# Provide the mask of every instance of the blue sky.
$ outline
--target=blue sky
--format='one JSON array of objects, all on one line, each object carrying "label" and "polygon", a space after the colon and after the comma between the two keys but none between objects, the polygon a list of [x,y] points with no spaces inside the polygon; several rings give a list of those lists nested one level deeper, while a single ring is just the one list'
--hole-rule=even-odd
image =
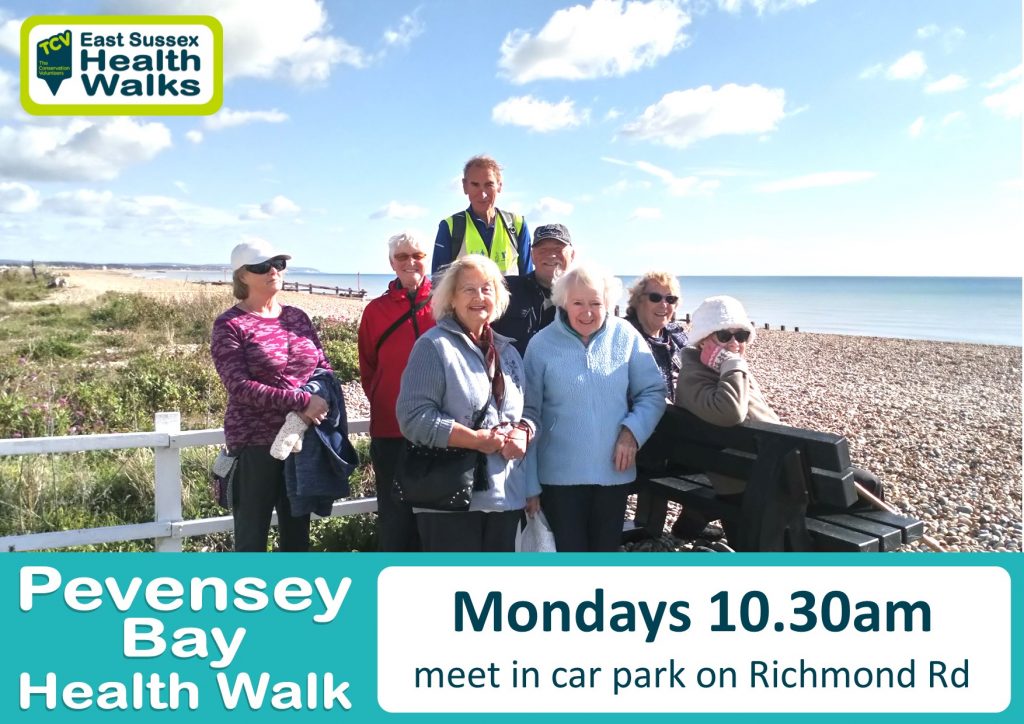
[{"label": "blue sky", "polygon": [[[387,272],[386,238],[407,228],[433,239],[439,219],[467,205],[458,182],[466,158],[490,153],[505,167],[499,207],[524,212],[531,226],[560,220],[572,230],[579,252],[624,275],[659,268],[682,274],[1013,275],[1022,272],[1022,24],[1020,0],[755,0],[531,2],[161,0],[0,2],[0,258],[66,259],[110,262],[226,263],[233,244],[257,236],[293,253],[296,263],[329,272]],[[18,40],[21,21],[32,14],[212,14],[224,24],[226,81],[222,111],[207,117],[42,118],[26,115],[18,100]]]}]

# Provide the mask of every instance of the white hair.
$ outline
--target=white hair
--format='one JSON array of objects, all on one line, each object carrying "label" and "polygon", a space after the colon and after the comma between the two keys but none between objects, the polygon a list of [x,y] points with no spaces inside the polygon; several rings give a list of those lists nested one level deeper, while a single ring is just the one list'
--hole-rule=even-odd
[{"label": "white hair", "polygon": [[397,250],[403,246],[409,246],[416,250],[429,254],[429,250],[423,247],[418,237],[412,231],[403,231],[388,238],[389,259],[395,254]]},{"label": "white hair", "polygon": [[494,289],[495,303],[494,310],[488,322],[492,322],[502,316],[508,307],[510,296],[506,283],[496,263],[487,257],[479,254],[467,254],[448,265],[437,284],[433,287],[431,305],[433,316],[438,321],[447,316],[454,315],[454,301],[461,273],[466,270],[474,270],[480,273]]},{"label": "white hair", "polygon": [[575,286],[579,286],[594,290],[601,295],[605,307],[610,309],[622,294],[622,281],[615,276],[607,273],[597,265],[587,262],[573,265],[553,283],[551,300],[554,305],[564,308],[569,290]]}]

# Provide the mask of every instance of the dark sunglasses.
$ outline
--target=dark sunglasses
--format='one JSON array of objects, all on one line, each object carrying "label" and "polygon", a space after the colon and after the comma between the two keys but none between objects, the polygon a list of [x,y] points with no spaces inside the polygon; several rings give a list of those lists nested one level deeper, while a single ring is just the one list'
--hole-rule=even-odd
[{"label": "dark sunglasses", "polygon": [[422,252],[404,253],[396,253],[393,257],[394,260],[400,263],[406,262],[410,259],[418,261],[422,260],[426,257],[426,253]]},{"label": "dark sunglasses", "polygon": [[288,262],[282,258],[275,258],[257,264],[245,265],[245,269],[249,272],[258,275],[263,275],[268,273],[272,268],[278,271],[285,271]]},{"label": "dark sunglasses", "polygon": [[750,336],[750,331],[746,330],[719,330],[715,332],[715,336],[718,342],[724,344],[728,343],[731,339],[735,338],[737,342],[742,343],[747,342]]},{"label": "dark sunglasses", "polygon": [[673,305],[678,303],[680,297],[673,295],[664,295],[655,292],[646,293],[647,298],[654,303],[659,303],[663,300],[668,304]]}]

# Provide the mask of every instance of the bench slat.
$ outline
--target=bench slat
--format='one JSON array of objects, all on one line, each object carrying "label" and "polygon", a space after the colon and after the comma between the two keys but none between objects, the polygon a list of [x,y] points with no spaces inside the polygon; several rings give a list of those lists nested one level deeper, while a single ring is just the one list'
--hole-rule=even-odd
[{"label": "bench slat", "polygon": [[881,551],[890,551],[898,549],[902,541],[902,532],[900,528],[891,526],[884,523],[871,520],[847,513],[833,513],[809,516],[826,523],[833,524],[869,535],[878,538]]},{"label": "bench slat", "polygon": [[819,550],[830,551],[875,552],[879,551],[879,540],[875,537],[836,525],[812,518],[807,518],[807,529]]},{"label": "bench slat", "polygon": [[900,529],[903,543],[911,543],[920,539],[924,534],[924,525],[923,521],[909,517],[891,513],[887,511],[857,511],[850,514],[869,520],[886,524]]}]

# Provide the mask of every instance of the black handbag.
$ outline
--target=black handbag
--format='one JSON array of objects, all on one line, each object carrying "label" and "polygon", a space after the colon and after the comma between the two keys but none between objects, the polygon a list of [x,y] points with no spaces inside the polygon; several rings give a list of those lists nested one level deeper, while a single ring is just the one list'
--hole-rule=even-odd
[{"label": "black handbag", "polygon": [[[395,499],[412,507],[451,512],[465,511],[469,509],[474,488],[482,486],[486,490],[486,456],[474,450],[448,447],[440,448],[418,445],[406,440],[397,464],[392,492]],[[473,428],[477,430],[487,406],[477,414]]]}]

